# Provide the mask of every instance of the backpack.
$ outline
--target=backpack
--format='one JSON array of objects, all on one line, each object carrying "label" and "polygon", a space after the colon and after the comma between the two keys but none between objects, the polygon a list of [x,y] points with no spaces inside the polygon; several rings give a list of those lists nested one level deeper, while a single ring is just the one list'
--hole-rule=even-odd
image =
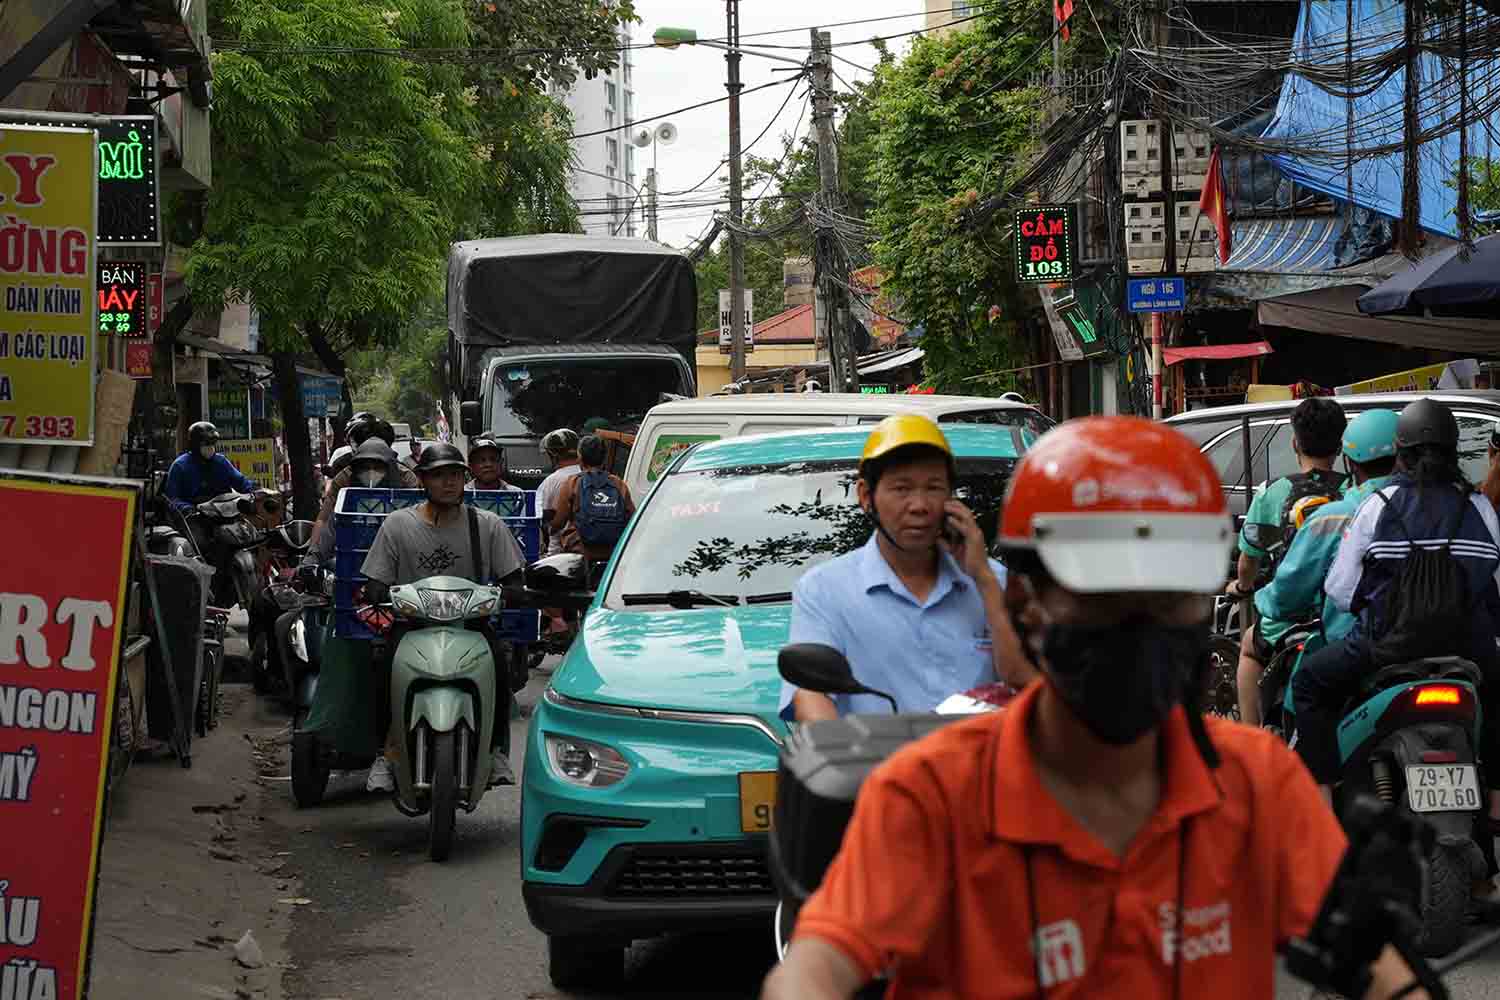
[{"label": "backpack", "polygon": [[589,547],[612,547],[622,535],[626,522],[625,504],[623,495],[608,473],[601,469],[579,474],[577,489],[577,503],[574,523],[580,542]]},{"label": "backpack", "polygon": [[1451,549],[1470,503],[1468,495],[1463,495],[1447,541],[1439,548],[1424,548],[1416,544],[1400,515],[1379,490],[1375,493],[1392,513],[1411,547],[1395,579],[1389,584],[1384,603],[1382,635],[1372,637],[1371,650],[1373,662],[1378,666],[1407,662],[1429,656],[1451,653],[1456,638],[1469,636],[1474,597],[1471,593],[1465,572]]},{"label": "backpack", "polygon": [[1316,508],[1342,499],[1346,476],[1332,472],[1315,471],[1306,473],[1297,473],[1287,477],[1292,487],[1281,509],[1281,534],[1279,540],[1270,548],[1273,562],[1288,551],[1297,531]]}]

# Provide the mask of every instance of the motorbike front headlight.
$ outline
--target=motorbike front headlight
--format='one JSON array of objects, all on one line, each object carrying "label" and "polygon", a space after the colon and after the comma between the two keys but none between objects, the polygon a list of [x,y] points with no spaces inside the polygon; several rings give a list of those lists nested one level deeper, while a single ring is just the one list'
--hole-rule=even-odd
[{"label": "motorbike front headlight", "polygon": [[592,741],[548,733],[544,735],[548,759],[554,774],[568,783],[579,787],[596,788],[611,786],[619,782],[627,775],[630,765],[620,753],[612,748]]},{"label": "motorbike front headlight", "polygon": [[426,617],[435,621],[454,621],[463,619],[473,589],[450,590],[423,589],[418,591],[423,602]]}]

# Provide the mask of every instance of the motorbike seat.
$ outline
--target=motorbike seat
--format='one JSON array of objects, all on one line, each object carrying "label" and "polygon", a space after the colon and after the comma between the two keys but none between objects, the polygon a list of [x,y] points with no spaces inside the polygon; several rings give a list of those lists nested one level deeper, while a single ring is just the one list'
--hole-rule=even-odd
[{"label": "motorbike seat", "polygon": [[1362,684],[1360,698],[1367,698],[1382,690],[1402,684],[1427,680],[1443,680],[1467,682],[1476,687],[1480,685],[1482,678],[1478,666],[1471,661],[1457,656],[1427,658],[1383,667],[1365,679]]}]

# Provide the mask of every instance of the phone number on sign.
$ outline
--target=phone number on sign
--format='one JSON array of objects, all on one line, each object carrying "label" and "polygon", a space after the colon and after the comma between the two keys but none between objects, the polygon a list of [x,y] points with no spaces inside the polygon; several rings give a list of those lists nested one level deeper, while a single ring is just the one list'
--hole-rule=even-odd
[{"label": "phone number on sign", "polygon": [[21,437],[35,439],[71,439],[75,436],[76,420],[71,416],[45,416],[33,415],[22,417],[11,415],[0,415],[0,438],[10,438]]}]

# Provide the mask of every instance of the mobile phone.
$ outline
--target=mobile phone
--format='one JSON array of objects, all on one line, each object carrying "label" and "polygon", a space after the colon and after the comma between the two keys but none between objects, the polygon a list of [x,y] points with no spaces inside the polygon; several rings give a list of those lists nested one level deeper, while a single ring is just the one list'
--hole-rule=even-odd
[{"label": "mobile phone", "polygon": [[951,515],[945,513],[941,530],[941,537],[948,542],[950,546],[958,547],[963,544],[964,536],[955,526]]}]

